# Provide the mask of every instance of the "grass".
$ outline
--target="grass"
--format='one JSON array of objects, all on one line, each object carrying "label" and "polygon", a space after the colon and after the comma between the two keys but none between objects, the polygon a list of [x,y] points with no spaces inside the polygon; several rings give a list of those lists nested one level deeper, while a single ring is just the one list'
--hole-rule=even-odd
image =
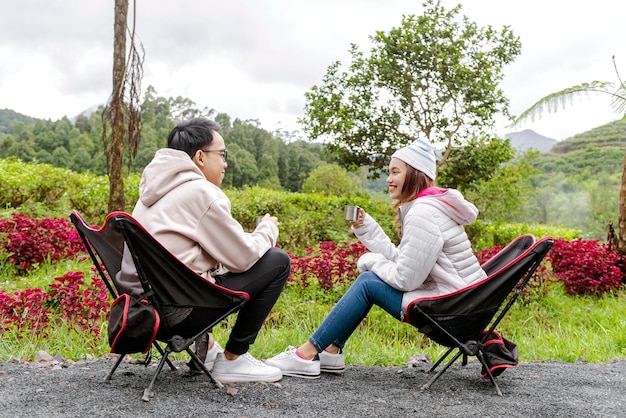
[{"label": "grass", "polygon": [[[416,352],[410,352],[423,344],[422,337],[415,328],[394,319],[381,309],[374,306],[368,316],[351,337],[346,347],[346,361],[351,364],[374,365],[385,366],[395,364],[402,364]],[[323,304],[307,298],[302,298],[298,291],[295,287],[288,287],[283,294],[276,305],[274,311],[267,321],[251,351],[253,355],[263,358],[270,357],[282,351],[289,345],[297,346],[306,341],[329,312],[334,303],[330,302]],[[216,333],[218,340],[225,341],[227,337],[227,331],[222,334]]]},{"label": "grass", "polygon": [[[523,296],[511,309],[497,330],[518,345],[520,361],[524,362],[557,360],[567,362],[579,361],[602,362],[615,358],[626,358],[626,289],[604,297],[567,295],[561,283],[554,283],[550,291],[541,296]],[[380,308],[374,307],[368,316],[348,342],[345,349],[347,362],[351,364],[390,366],[403,364],[415,354],[427,354],[433,361],[445,352],[444,348],[426,338],[413,327],[395,320]],[[318,305],[313,302],[303,302],[294,289],[287,289],[275,307],[276,315],[288,315],[272,326],[270,321],[260,334],[253,354],[263,358],[276,354],[289,344],[298,345],[305,341],[321,322],[333,304]]]},{"label": "grass", "polygon": [[626,291],[623,290],[614,294],[601,297],[587,296],[573,296],[567,295],[562,285],[556,284],[543,298],[532,300],[514,307],[503,325],[503,331],[520,346],[520,359],[524,361],[555,359],[570,362],[581,360],[592,362],[606,361],[615,358],[626,358]]},{"label": "grass", "polygon": [[[568,295],[560,283],[554,283],[549,290],[540,295],[524,296],[515,304],[498,328],[502,335],[518,344],[520,362],[557,360],[567,362],[574,362],[583,359],[589,362],[603,362],[615,358],[626,358],[626,289],[603,297]],[[305,341],[325,317],[342,293],[341,289],[326,294],[317,288],[302,289],[288,284],[251,349],[251,354],[263,360],[282,351],[289,345],[298,345]],[[374,307],[368,316],[355,332],[345,348],[347,364],[387,366],[404,364],[414,354],[427,354],[433,361],[446,350],[424,337],[413,327],[395,320],[380,308]],[[99,338],[77,330],[69,324],[59,321],[49,327],[47,338],[39,338],[27,332],[5,332],[0,339],[0,361],[19,360],[33,360],[39,350],[47,351],[50,355],[75,360],[106,355],[109,351],[106,334],[106,323],[103,322]],[[4,291],[22,290],[28,287],[44,287],[55,278],[71,270],[89,272],[91,267],[88,262],[67,261],[53,265],[44,265],[24,277],[6,277],[7,270],[0,270]],[[224,346],[235,316],[231,316],[214,330],[215,338]],[[185,359],[187,354],[176,354],[173,359]]]},{"label": "grass", "polygon": [[38,287],[46,289],[47,285],[54,282],[54,278],[59,277],[70,271],[81,271],[85,273],[85,281],[91,276],[92,264],[90,261],[86,261],[67,259],[69,260],[62,260],[56,263],[44,263],[33,268],[26,273],[19,273],[17,269],[9,262],[0,265],[0,288],[5,291],[11,293],[15,291]]}]

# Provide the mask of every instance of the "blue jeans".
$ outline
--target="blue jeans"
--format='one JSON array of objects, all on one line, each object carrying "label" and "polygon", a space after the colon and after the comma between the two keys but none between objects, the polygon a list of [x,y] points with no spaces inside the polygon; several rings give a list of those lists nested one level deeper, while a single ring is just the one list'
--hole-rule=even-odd
[{"label": "blue jeans", "polygon": [[320,326],[309,339],[319,353],[332,343],[342,349],[347,340],[366,316],[374,304],[378,306],[400,321],[401,315],[403,292],[395,289],[384,282],[375,274],[371,272],[362,272],[348,290],[341,298]]}]

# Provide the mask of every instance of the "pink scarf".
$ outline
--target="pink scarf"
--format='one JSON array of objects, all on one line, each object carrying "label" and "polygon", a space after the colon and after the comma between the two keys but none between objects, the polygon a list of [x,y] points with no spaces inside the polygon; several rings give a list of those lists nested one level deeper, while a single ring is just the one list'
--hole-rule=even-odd
[{"label": "pink scarf", "polygon": [[421,197],[428,196],[436,195],[445,193],[448,190],[446,189],[441,188],[434,186],[433,187],[429,187],[423,190],[417,194],[416,199]]}]

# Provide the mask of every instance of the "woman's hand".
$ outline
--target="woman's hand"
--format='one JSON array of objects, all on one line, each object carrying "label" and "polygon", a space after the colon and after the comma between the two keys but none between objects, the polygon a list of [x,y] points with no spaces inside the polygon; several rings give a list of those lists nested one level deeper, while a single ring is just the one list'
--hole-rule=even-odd
[{"label": "woman's hand", "polygon": [[364,223],[364,219],[365,215],[364,209],[360,208],[359,209],[359,213],[358,220],[354,222],[350,222],[351,226],[354,228],[358,228],[362,227]]}]

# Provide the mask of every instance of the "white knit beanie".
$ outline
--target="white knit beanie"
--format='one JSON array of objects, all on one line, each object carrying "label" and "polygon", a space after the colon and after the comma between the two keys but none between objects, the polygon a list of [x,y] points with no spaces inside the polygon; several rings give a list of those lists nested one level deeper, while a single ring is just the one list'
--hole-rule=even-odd
[{"label": "white knit beanie", "polygon": [[429,142],[423,139],[418,139],[409,145],[396,151],[392,156],[392,158],[397,158],[419,171],[423,172],[426,175],[433,180],[435,180],[436,174],[436,160],[434,152]]}]

